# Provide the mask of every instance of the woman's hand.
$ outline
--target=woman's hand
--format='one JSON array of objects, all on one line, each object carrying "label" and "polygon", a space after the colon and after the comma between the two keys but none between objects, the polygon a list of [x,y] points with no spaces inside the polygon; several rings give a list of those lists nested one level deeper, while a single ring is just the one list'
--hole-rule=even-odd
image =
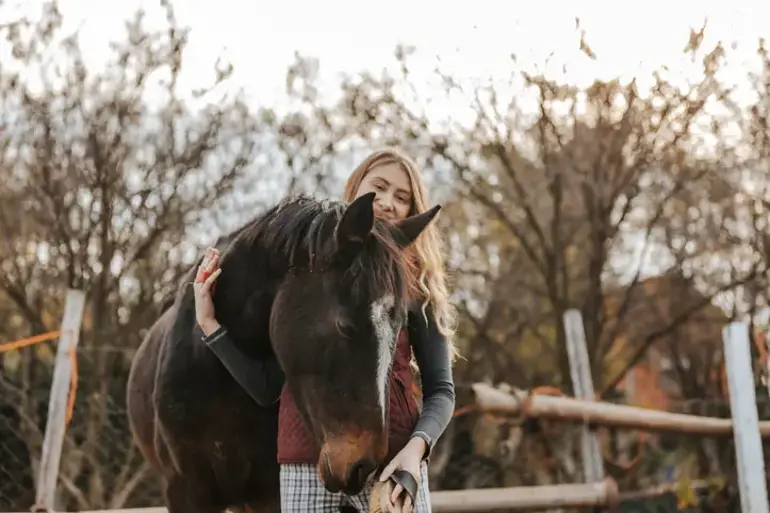
[{"label": "woman's hand", "polygon": [[408,495],[398,496],[395,502],[391,499],[395,484],[391,481],[387,481],[380,486],[379,501],[379,509],[371,508],[372,511],[376,511],[379,513],[406,513],[405,504],[405,497],[408,501]]},{"label": "woman's hand", "polygon": [[220,325],[215,317],[214,307],[211,295],[217,278],[221,274],[221,270],[218,266],[219,262],[219,250],[209,247],[206,251],[203,259],[197,271],[194,283],[195,299],[196,320],[199,326],[205,335],[209,335],[218,329]]},{"label": "woman's hand", "polygon": [[414,507],[411,497],[406,493],[401,485],[388,480],[398,468],[407,471],[414,477],[418,484],[418,491],[421,477],[420,467],[427,448],[425,441],[418,437],[413,437],[407,444],[391,461],[383,470],[379,478],[381,482],[385,481],[380,498],[380,506],[383,512],[402,513],[411,513]]}]

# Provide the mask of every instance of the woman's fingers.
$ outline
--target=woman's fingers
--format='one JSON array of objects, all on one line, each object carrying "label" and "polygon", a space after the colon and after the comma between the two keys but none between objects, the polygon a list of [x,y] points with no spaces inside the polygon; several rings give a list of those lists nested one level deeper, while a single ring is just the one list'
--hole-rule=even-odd
[{"label": "woman's fingers", "polygon": [[399,496],[403,491],[404,489],[401,484],[396,484],[391,494],[391,502],[395,504]]},{"label": "woman's fingers", "polygon": [[398,466],[398,462],[395,459],[390,462],[385,467],[380,474],[379,479],[382,482],[386,482],[390,477]]},{"label": "woman's fingers", "polygon": [[383,513],[389,513],[391,510],[391,505],[389,491],[389,483],[385,483],[380,489],[379,498],[380,511]]},{"label": "woman's fingers", "polygon": [[[210,257],[210,259],[206,269],[206,274],[209,275],[214,272],[218,265],[218,261],[219,259],[218,255],[215,254]],[[208,276],[207,276],[204,281],[208,279]]]},{"label": "woman's fingers", "polygon": [[199,283],[205,281],[205,276],[209,261],[210,257],[210,249],[212,248],[207,248],[204,253],[202,260],[197,269],[195,282]]},{"label": "woman's fingers", "polygon": [[216,280],[221,273],[221,269],[217,268],[206,280],[203,284],[200,289],[200,294],[210,294],[212,288]]},{"label": "woman's fingers", "polygon": [[219,261],[219,252],[216,248],[208,247],[204,253],[204,256],[197,270],[195,282],[199,283],[207,281],[211,274],[217,266]]}]

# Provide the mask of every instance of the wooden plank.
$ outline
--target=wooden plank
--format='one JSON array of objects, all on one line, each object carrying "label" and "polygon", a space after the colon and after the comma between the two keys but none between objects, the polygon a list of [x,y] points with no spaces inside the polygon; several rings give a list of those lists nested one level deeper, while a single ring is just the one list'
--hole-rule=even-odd
[{"label": "wooden plank", "polygon": [[724,350],[731,410],[731,415],[735,422],[734,439],[736,452],[741,503],[741,511],[748,513],[770,513],[765,478],[765,469],[756,402],[754,377],[751,364],[750,338],[746,323],[734,322],[723,329]]},{"label": "wooden plank", "polygon": [[[548,509],[562,507],[585,507],[610,505],[617,501],[618,496],[616,483],[609,478],[600,483],[553,485],[521,487],[495,488],[472,490],[440,491],[431,492],[432,511],[436,513],[471,513],[513,509],[518,510]],[[169,513],[165,507],[83,511],[79,513]]]},{"label": "wooden plank", "polygon": [[[570,309],[565,312],[563,317],[572,383],[576,398],[587,401],[595,401],[595,394],[592,378],[591,367],[587,349],[584,327],[581,312],[576,309]],[[602,481],[605,477],[602,452],[598,438],[587,423],[584,423],[581,429],[581,451],[584,480],[588,483],[597,483]]]},{"label": "wooden plank", "polygon": [[598,483],[549,485],[450,491],[431,492],[431,510],[437,513],[473,513],[495,511],[524,510],[528,511],[548,509],[608,506],[614,503],[617,497],[617,486],[610,478]]},{"label": "wooden plank", "polygon": [[72,369],[70,351],[76,351],[80,336],[80,331],[85,304],[85,294],[80,290],[69,289],[67,293],[59,340],[57,349],[54,372],[50,395],[47,421],[37,484],[35,509],[44,509],[52,512],[55,508],[56,489],[62,449],[66,430],[66,416]]},{"label": "wooden plank", "polygon": [[[478,410],[488,413],[510,415],[521,415],[524,408],[530,417],[587,422],[600,425],[642,430],[650,432],[666,432],[710,436],[733,436],[733,420],[727,419],[681,414],[597,401],[584,401],[567,397],[556,397],[541,395],[528,396],[526,391],[509,394],[496,389],[484,383],[477,383],[472,386]],[[761,436],[770,438],[770,422],[764,421],[758,423]]]}]

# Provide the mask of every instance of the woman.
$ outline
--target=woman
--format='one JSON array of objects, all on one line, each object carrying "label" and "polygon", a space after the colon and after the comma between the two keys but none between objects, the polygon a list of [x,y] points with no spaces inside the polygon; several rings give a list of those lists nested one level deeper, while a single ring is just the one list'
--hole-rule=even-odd
[{"label": "woman", "polygon": [[[455,396],[451,365],[455,351],[452,341],[454,316],[448,297],[439,235],[434,225],[429,225],[410,249],[420,273],[419,280],[422,295],[409,313],[406,335],[399,338],[390,379],[391,390],[399,386],[405,393],[390,395],[389,461],[379,478],[383,484],[380,499],[381,511],[430,512],[430,502],[427,474],[427,457],[451,419],[454,410]],[[287,387],[283,386],[283,374],[275,360],[256,361],[248,358],[237,350],[227,336],[226,330],[216,322],[210,295],[219,273],[217,251],[209,247],[196,278],[196,314],[205,341],[235,378],[260,405],[269,405],[280,398],[278,460],[281,467],[281,507],[283,512],[338,512],[340,507],[349,506],[362,511],[369,511],[369,486],[355,497],[327,492],[316,475],[317,450],[310,435],[304,430],[298,435],[299,415]],[[423,183],[413,160],[396,149],[389,148],[370,154],[347,179],[343,198],[347,203],[366,193],[375,192],[374,208],[377,218],[394,222],[427,210],[427,199]],[[408,471],[420,483],[414,505],[400,485],[394,485],[388,479],[397,468]],[[423,407],[421,413],[411,392],[412,378],[410,363],[412,350],[421,373],[423,392]]]}]

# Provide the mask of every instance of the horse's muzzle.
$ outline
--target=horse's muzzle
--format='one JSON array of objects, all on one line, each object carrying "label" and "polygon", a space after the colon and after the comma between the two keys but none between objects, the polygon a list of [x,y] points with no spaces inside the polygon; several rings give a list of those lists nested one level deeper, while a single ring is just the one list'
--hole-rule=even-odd
[{"label": "horse's muzzle", "polygon": [[355,462],[347,471],[343,479],[340,479],[333,471],[327,455],[322,455],[321,461],[319,462],[320,478],[323,483],[325,488],[331,493],[341,492],[348,496],[352,496],[361,492],[364,488],[369,478],[376,469],[378,464],[369,458],[363,458]]},{"label": "horse's muzzle", "polygon": [[[347,438],[338,438],[334,440],[327,440],[321,451],[318,463],[318,474],[326,489],[332,493],[342,492],[347,495],[355,495],[362,491],[372,473],[377,469],[378,463],[374,456],[371,444],[372,440],[368,435],[351,440]],[[367,442],[362,444],[351,443],[352,441]]]},{"label": "horse's muzzle", "polygon": [[359,460],[350,468],[346,477],[346,484],[342,492],[351,496],[360,493],[366,484],[369,477],[376,469],[377,465],[374,460],[367,458],[363,458]]},{"label": "horse's muzzle", "polygon": [[331,493],[338,493],[344,486],[343,481],[335,476],[331,466],[331,464],[328,453],[322,451],[318,465],[318,470],[319,478],[324,485],[325,488]]}]

